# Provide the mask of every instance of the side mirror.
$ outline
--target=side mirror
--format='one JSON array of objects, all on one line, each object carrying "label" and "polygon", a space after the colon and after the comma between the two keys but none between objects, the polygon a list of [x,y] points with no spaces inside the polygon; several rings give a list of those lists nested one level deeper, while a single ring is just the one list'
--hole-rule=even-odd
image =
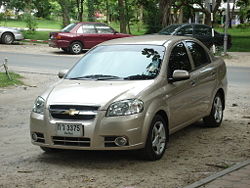
[{"label": "side mirror", "polygon": [[170,78],[170,80],[171,82],[178,81],[186,80],[190,78],[190,75],[188,71],[184,70],[175,70],[173,73],[172,78]]},{"label": "side mirror", "polygon": [[61,79],[66,75],[69,70],[68,69],[65,69],[60,71],[59,70],[58,77]]}]

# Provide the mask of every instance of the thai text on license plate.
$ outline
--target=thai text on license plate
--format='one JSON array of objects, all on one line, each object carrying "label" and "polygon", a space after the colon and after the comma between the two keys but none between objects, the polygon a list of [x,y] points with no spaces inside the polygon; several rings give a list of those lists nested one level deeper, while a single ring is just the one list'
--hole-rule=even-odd
[{"label": "thai text on license plate", "polygon": [[58,123],[56,127],[56,131],[58,136],[83,136],[83,126],[80,124],[72,124]]}]

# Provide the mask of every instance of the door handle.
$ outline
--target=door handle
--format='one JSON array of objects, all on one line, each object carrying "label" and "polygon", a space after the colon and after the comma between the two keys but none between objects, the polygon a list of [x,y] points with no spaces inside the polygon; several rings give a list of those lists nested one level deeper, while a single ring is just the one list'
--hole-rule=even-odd
[{"label": "door handle", "polygon": [[217,73],[214,71],[212,71],[211,74],[213,76]]}]

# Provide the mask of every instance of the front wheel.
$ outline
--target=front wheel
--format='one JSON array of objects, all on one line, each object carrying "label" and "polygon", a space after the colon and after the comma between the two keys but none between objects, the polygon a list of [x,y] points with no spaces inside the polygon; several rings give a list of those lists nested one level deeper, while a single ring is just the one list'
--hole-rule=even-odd
[{"label": "front wheel", "polygon": [[70,46],[70,52],[74,54],[80,54],[82,51],[83,47],[81,43],[79,42],[73,42]]},{"label": "front wheel", "polygon": [[151,161],[158,160],[163,157],[163,155],[166,149],[167,144],[168,140],[168,135],[166,127],[167,127],[165,119],[161,116],[160,115],[156,115],[153,119],[151,124],[147,139],[145,147],[142,151],[143,157],[147,159],[148,160],[153,160]]},{"label": "front wheel", "polygon": [[212,109],[209,115],[209,116],[203,118],[203,120],[206,126],[211,127],[219,127],[221,125],[223,118],[223,99],[219,93],[217,93],[214,99]]}]

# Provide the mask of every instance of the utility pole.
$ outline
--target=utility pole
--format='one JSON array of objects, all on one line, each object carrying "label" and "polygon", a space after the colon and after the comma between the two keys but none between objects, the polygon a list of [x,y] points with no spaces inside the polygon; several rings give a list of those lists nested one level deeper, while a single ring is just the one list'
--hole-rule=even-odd
[{"label": "utility pole", "polygon": [[224,26],[225,27],[224,32],[224,55],[228,54],[227,53],[227,45],[228,37],[227,32],[229,24],[228,21],[229,23],[229,13],[230,9],[229,4],[229,0],[227,0],[226,16],[226,18]]},{"label": "utility pole", "polygon": [[216,50],[214,42],[214,35],[215,37],[214,32],[214,17],[213,12],[214,4],[214,0],[209,0],[210,10],[211,16],[212,30],[212,38],[213,40],[212,43],[213,41],[212,50],[215,55]]}]

